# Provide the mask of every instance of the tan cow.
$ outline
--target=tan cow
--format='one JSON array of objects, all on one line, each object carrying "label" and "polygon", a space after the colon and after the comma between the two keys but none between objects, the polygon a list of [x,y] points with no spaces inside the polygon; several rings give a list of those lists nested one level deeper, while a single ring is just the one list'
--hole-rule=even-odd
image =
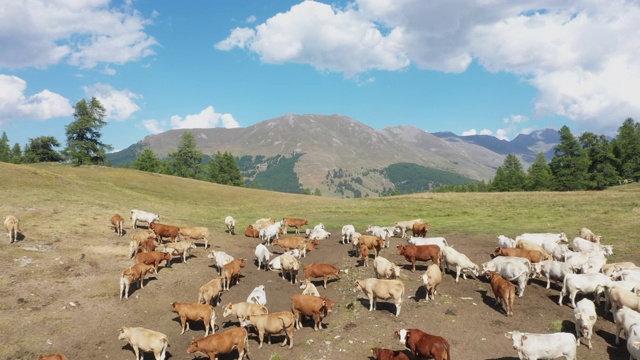
[{"label": "tan cow", "polygon": [[243,360],[245,355],[245,349],[248,356],[249,351],[248,344],[248,335],[247,330],[243,327],[236,327],[217,334],[212,334],[203,338],[192,340],[187,349],[187,353],[193,353],[198,352],[208,356],[210,360],[216,360],[220,354],[227,354],[236,349],[239,351],[239,360]]},{"label": "tan cow", "polygon": [[205,336],[209,336],[209,331],[211,328],[212,333],[215,333],[215,327],[216,313],[214,307],[208,304],[200,304],[173,302],[171,311],[179,315],[181,323],[181,335],[190,330],[188,321],[203,321],[205,328]]},{"label": "tan cow", "polygon": [[362,261],[362,263],[364,267],[368,267],[369,266],[368,262],[369,258],[369,254],[367,246],[364,244],[360,244],[360,253],[359,257]]},{"label": "tan cow", "polygon": [[197,248],[194,242],[185,240],[183,241],[175,242],[165,246],[165,251],[169,252],[182,258],[182,262],[185,263],[189,254],[191,249],[195,249]]},{"label": "tan cow", "polygon": [[142,252],[135,255],[135,262],[138,264],[154,265],[154,271],[157,275],[159,264],[163,261],[165,261],[167,267],[170,267],[170,262],[172,257],[171,253],[167,253],[156,251],[152,251],[147,253]]},{"label": "tan cow", "polygon": [[285,273],[289,273],[290,282],[295,285],[300,264],[298,260],[294,257],[286,253],[281,255],[281,269],[282,279],[285,279]]},{"label": "tan cow", "polygon": [[305,280],[309,280],[312,278],[317,278],[322,277],[324,281],[324,287],[326,290],[327,281],[329,277],[333,276],[340,279],[339,275],[341,272],[348,273],[348,269],[342,270],[335,268],[333,265],[321,263],[314,263],[303,267],[303,271],[305,276]]},{"label": "tan cow", "polygon": [[387,259],[381,256],[379,256],[374,259],[373,263],[374,271],[376,275],[376,278],[383,278],[390,279],[388,278],[394,279],[400,277],[400,267],[391,262]]},{"label": "tan cow", "polygon": [[399,280],[388,280],[384,279],[368,278],[369,279],[357,280],[355,282],[355,287],[354,291],[362,291],[369,300],[370,306],[369,311],[375,310],[377,299],[386,300],[392,300],[396,306],[396,317],[399,316],[405,288],[403,282]]},{"label": "tan cow", "polygon": [[307,219],[296,218],[290,217],[284,217],[282,221],[283,221],[283,227],[285,230],[290,227],[295,227],[295,234],[300,234],[300,229],[301,227],[309,224]]},{"label": "tan cow", "polygon": [[133,282],[139,281],[141,290],[144,288],[144,279],[147,274],[155,269],[153,265],[140,264],[136,264],[127,268],[122,272],[120,280],[120,301],[124,296],[127,300],[130,286]]},{"label": "tan cow", "polygon": [[142,358],[140,351],[147,352],[153,352],[154,356],[156,360],[165,360],[166,350],[168,346],[168,338],[165,334],[152,330],[139,327],[122,327],[119,331],[118,340],[125,340],[130,344],[134,351],[137,360]]},{"label": "tan cow", "polygon": [[384,239],[378,236],[372,235],[361,235],[358,240],[359,245],[357,250],[360,250],[361,246],[364,245],[370,250],[374,250],[374,257],[377,257],[380,251],[384,245]]},{"label": "tan cow", "polygon": [[426,237],[430,227],[430,224],[426,223],[414,223],[412,227],[412,232],[414,237]]},{"label": "tan cow", "polygon": [[124,219],[120,214],[116,214],[111,217],[110,221],[111,225],[114,229],[114,230],[120,237],[124,235],[123,234]]},{"label": "tan cow", "polygon": [[244,326],[253,326],[258,331],[259,339],[259,348],[262,348],[264,340],[264,336],[266,333],[268,340],[268,344],[271,344],[271,335],[285,332],[286,336],[281,346],[286,346],[287,342],[289,342],[289,348],[293,348],[293,334],[295,323],[295,318],[293,313],[288,311],[282,311],[274,313],[259,315],[251,315],[247,316],[242,324]]},{"label": "tan cow", "polygon": [[506,316],[513,316],[513,306],[514,300],[516,296],[516,292],[515,285],[509,281],[503,278],[499,273],[491,271],[487,271],[486,275],[490,280],[491,286],[495,299],[496,304],[498,305],[502,304],[505,310]]},{"label": "tan cow", "polygon": [[407,237],[406,234],[407,230],[409,230],[413,231],[413,225],[416,223],[421,223],[425,222],[421,219],[416,219],[412,220],[404,221],[399,221],[394,224],[396,231],[401,231],[401,237],[403,238]]},{"label": "tan cow", "polygon": [[16,242],[17,240],[18,233],[20,232],[18,219],[14,216],[13,215],[9,215],[5,217],[4,221],[4,225],[6,228],[8,232],[8,236],[10,240],[10,243]]},{"label": "tan cow", "polygon": [[302,252],[303,256],[306,256],[306,242],[307,240],[303,237],[288,237],[284,238],[279,238],[273,241],[272,245],[279,246],[285,250],[283,251],[288,251],[294,249],[298,249]]},{"label": "tan cow", "polygon": [[223,278],[223,290],[229,290],[230,284],[235,279],[235,283],[239,283],[240,273],[241,269],[245,267],[245,258],[235,259],[228,263],[223,266],[221,271]]},{"label": "tan cow", "polygon": [[533,242],[529,241],[525,239],[519,239],[516,243],[516,248],[526,250],[538,251],[543,254],[544,260],[553,260],[553,256],[546,251],[542,246]]},{"label": "tan cow", "polygon": [[540,251],[532,250],[527,250],[516,248],[511,248],[497,247],[493,254],[495,257],[500,256],[508,256],[519,257],[528,259],[532,263],[538,263],[545,260],[544,255]]},{"label": "tan cow", "polygon": [[220,299],[223,288],[223,277],[220,276],[213,279],[199,288],[198,297],[198,303],[205,304],[212,304],[216,306],[220,303]]},{"label": "tan cow", "polygon": [[247,316],[254,315],[259,315],[268,314],[268,310],[266,306],[254,303],[246,302],[239,302],[237,303],[229,303],[223,307],[223,317],[227,317],[233,314],[241,323]]},{"label": "tan cow", "polygon": [[319,297],[320,295],[315,285],[309,280],[303,280],[300,287],[303,291],[302,294],[305,295],[310,295],[314,296]]},{"label": "tan cow", "polygon": [[149,238],[156,239],[156,236],[152,229],[146,229],[148,230],[138,232],[132,236],[132,240],[130,242],[130,258],[134,258],[135,253],[139,248],[141,243]]},{"label": "tan cow", "polygon": [[259,237],[259,229],[253,224],[249,224],[245,230],[245,235],[246,237],[257,238]]},{"label": "tan cow", "polygon": [[426,300],[432,299],[431,300],[435,299],[435,295],[437,292],[437,286],[441,283],[442,279],[442,273],[439,266],[436,264],[430,264],[424,274],[421,277],[421,278],[426,290]]},{"label": "tan cow", "polygon": [[300,294],[294,294],[291,298],[291,306],[295,319],[296,327],[299,331],[302,327],[300,316],[313,316],[314,322],[314,330],[316,331],[322,328],[322,319],[328,315],[328,313],[332,312],[332,308],[335,304],[334,301],[320,297]]},{"label": "tan cow", "polygon": [[204,240],[205,244],[204,248],[207,249],[208,245],[210,232],[208,227],[179,227],[179,235],[186,239],[195,241],[198,240]]},{"label": "tan cow", "polygon": [[592,231],[585,227],[584,227],[582,228],[581,228],[579,237],[590,241],[596,243],[600,243],[603,237],[599,235],[595,235]]}]

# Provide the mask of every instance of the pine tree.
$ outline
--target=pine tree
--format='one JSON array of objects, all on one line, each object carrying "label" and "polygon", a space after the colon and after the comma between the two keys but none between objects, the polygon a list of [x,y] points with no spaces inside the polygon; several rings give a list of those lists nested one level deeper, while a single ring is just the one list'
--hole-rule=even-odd
[{"label": "pine tree", "polygon": [[618,134],[615,140],[613,141],[614,153],[619,160],[620,161],[619,170],[620,175],[625,179],[630,178],[640,179],[640,123],[636,123],[633,119],[628,118],[618,130]]},{"label": "pine tree", "polygon": [[24,157],[23,162],[27,163],[50,162],[58,162],[63,160],[62,155],[52,148],[62,146],[54,136],[41,136],[36,138],[30,138],[28,143],[25,147],[24,152]]},{"label": "pine tree", "polygon": [[154,153],[150,148],[145,148],[138,157],[134,160],[132,164],[132,168],[143,171],[152,172],[160,172],[160,162]]},{"label": "pine tree", "polygon": [[9,144],[9,140],[7,136],[6,132],[3,132],[2,138],[0,140],[0,162],[10,162],[11,160],[11,148]]},{"label": "pine tree", "polygon": [[508,154],[502,166],[498,167],[493,183],[493,191],[520,191],[524,190],[526,178],[526,175],[522,167],[520,160],[513,154]]},{"label": "pine tree", "polygon": [[618,171],[619,164],[613,152],[613,148],[604,135],[596,135],[590,132],[585,132],[580,136],[579,140],[589,159],[588,175],[587,180],[587,189],[603,190],[612,184],[617,183],[620,178]]},{"label": "pine tree", "polygon": [[566,125],[559,130],[560,136],[560,143],[554,149],[555,154],[550,163],[550,168],[553,175],[552,184],[552,189],[559,191],[585,190],[588,176],[587,172],[589,164],[589,158],[569,129]]},{"label": "pine tree", "polygon": [[528,170],[527,180],[525,184],[525,190],[530,191],[546,191],[550,190],[552,176],[550,168],[543,153],[539,152],[534,161]]},{"label": "pine tree", "polygon": [[182,137],[178,147],[177,151],[169,154],[171,167],[173,175],[188,178],[198,179],[202,178],[202,163],[203,156],[202,152],[196,149],[196,144],[194,136],[191,132],[185,132]]},{"label": "pine tree", "polygon": [[11,163],[18,164],[22,163],[22,151],[20,146],[19,143],[15,143],[11,151]]},{"label": "pine tree", "polygon": [[244,181],[241,174],[237,161],[233,155],[229,152],[221,153],[219,150],[212,158],[207,167],[207,172],[206,179],[209,181],[225,185],[240,186],[244,186]]},{"label": "pine tree", "polygon": [[66,126],[67,147],[63,150],[63,154],[76,166],[87,164],[103,164],[106,155],[106,151],[112,150],[112,146],[104,143],[100,140],[102,135],[99,130],[108,123],[104,120],[106,111],[100,102],[94,96],[89,103],[83,99],[76,103],[74,115],[75,120]]}]

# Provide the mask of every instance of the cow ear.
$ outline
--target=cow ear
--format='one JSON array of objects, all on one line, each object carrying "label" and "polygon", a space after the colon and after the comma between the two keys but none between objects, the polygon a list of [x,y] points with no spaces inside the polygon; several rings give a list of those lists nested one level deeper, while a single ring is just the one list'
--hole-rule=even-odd
[{"label": "cow ear", "polygon": [[508,332],[504,334],[506,338],[511,339],[512,339],[512,332]]},{"label": "cow ear", "polygon": [[529,338],[525,335],[522,336],[522,341],[528,340],[526,339]]}]

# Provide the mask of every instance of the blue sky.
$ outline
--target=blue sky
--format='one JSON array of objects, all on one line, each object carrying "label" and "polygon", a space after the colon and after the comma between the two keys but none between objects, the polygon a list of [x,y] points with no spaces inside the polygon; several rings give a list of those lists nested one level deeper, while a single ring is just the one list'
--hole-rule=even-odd
[{"label": "blue sky", "polygon": [[455,0],[447,1],[409,0],[293,1],[287,0],[126,0],[32,0],[0,2],[0,131],[5,131],[11,143],[26,144],[29,138],[52,135],[65,145],[64,127],[73,120],[73,104],[95,96],[106,106],[108,124],[102,129],[103,141],[119,151],[151,134],[177,128],[244,127],[289,113],[338,114],[348,116],[379,130],[389,126],[411,125],[429,132],[450,131],[460,135],[487,134],[506,139],[543,128],[569,126],[574,134],[590,131],[614,136],[626,117],[640,118],[640,37],[636,34],[640,18],[640,3],[633,1],[573,1]]}]

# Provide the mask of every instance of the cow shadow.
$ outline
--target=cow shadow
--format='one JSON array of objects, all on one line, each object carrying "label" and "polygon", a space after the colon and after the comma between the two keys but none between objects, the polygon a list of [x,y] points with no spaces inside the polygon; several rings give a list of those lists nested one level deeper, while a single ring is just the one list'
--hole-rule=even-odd
[{"label": "cow shadow", "polygon": [[[237,349],[234,349],[234,350],[227,354],[217,354],[217,355],[216,359],[221,360],[235,360],[239,358],[239,353]],[[194,353],[193,354],[189,354],[187,355],[192,355],[196,356],[190,359],[192,360],[207,360],[211,359],[207,356],[200,353]],[[246,355],[248,350],[245,346],[245,353]],[[153,359],[153,356],[150,358],[148,359]]]},{"label": "cow shadow", "polygon": [[413,274],[415,274],[419,272],[423,272],[427,270],[429,264],[424,264],[416,263],[415,270],[416,268],[415,272],[412,272],[413,266],[409,263],[410,264],[405,264],[401,266],[401,268]]},{"label": "cow shadow", "polygon": [[490,296],[488,291],[486,290],[476,290],[481,296],[484,304],[493,309],[497,312],[505,316],[506,312],[506,311],[502,305],[498,304],[497,303],[495,297]]},{"label": "cow shadow", "polygon": [[[317,280],[311,280],[311,284],[312,282],[318,289],[323,288],[324,290],[324,280],[321,278]],[[327,279],[327,286],[332,283],[341,280],[339,279],[334,277]]]},{"label": "cow shadow", "polygon": [[427,294],[425,286],[421,285],[416,289],[416,291],[413,297],[412,297],[415,302],[417,303],[421,301],[422,300],[426,301],[427,300],[426,298]]},{"label": "cow shadow", "polygon": [[[139,285],[139,281],[134,281],[136,282],[132,282],[129,288],[129,292],[128,296],[130,297],[140,290],[144,290]],[[146,277],[143,281],[143,283],[145,287],[149,285],[152,281],[156,281],[157,280],[157,276],[158,275],[154,274],[149,277]]]},{"label": "cow shadow", "polygon": [[[396,307],[394,303],[385,301],[382,301],[378,300],[376,304],[376,309],[372,311],[387,311],[393,315],[395,315],[396,311]],[[370,305],[368,298],[358,298],[357,300],[360,302],[363,307],[367,310],[369,309]]]},{"label": "cow shadow", "polygon": [[[151,352],[145,352],[141,350],[143,349],[139,349],[140,354],[142,355],[142,359],[145,360],[151,360],[155,359],[154,354]],[[131,354],[135,354],[132,346],[127,342],[127,343],[121,346],[121,350],[126,350],[131,352]],[[172,356],[167,347],[167,351],[165,353],[165,359],[169,359],[173,357]],[[129,357],[128,354],[127,357]]]},{"label": "cow shadow", "polygon": [[[191,321],[187,320],[187,322],[189,326],[189,331],[185,330],[185,334],[190,333],[195,337],[198,338],[204,337],[204,333],[206,330],[206,328],[203,321]],[[173,321],[180,325],[181,324],[179,316],[175,316],[172,320]],[[194,331],[196,332],[200,332],[200,330],[203,334],[202,335],[193,333]]]}]

